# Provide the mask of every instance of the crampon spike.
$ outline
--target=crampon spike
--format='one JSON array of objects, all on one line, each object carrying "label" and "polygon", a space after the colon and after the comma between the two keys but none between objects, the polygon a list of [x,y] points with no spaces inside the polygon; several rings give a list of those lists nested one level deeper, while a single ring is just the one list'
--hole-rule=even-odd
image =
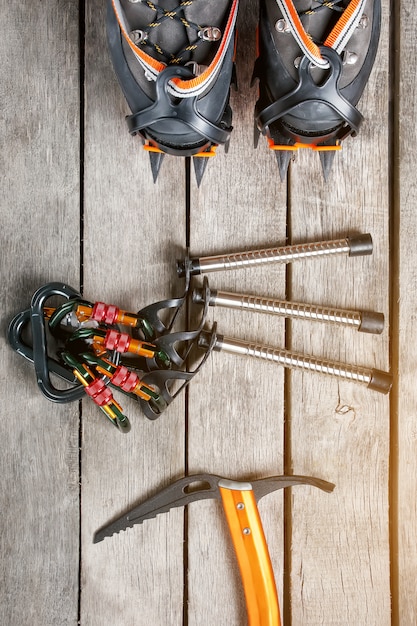
[{"label": "crampon spike", "polygon": [[161,152],[149,152],[149,154],[151,169],[153,178],[153,182],[156,183],[159,173],[165,154]]},{"label": "crampon spike", "polygon": [[259,143],[260,132],[255,119],[254,128],[254,133],[253,138],[254,142],[254,146],[255,150],[257,148]]},{"label": "crampon spike", "polygon": [[284,182],[286,177],[290,161],[293,155],[293,151],[289,150],[278,151],[278,149],[275,153],[277,163],[279,171],[281,182]]},{"label": "crampon spike", "polygon": [[328,151],[321,151],[319,152],[322,169],[324,180],[327,182],[329,176],[331,171],[335,155],[335,150]]},{"label": "crampon spike", "polygon": [[209,160],[209,157],[194,157],[193,160],[194,169],[197,185],[199,187],[206,169],[208,160]]}]

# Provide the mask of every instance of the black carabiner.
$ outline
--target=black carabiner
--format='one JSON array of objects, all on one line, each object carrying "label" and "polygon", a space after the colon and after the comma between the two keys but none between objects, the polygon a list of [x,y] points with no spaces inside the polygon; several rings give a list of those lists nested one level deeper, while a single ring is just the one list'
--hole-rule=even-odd
[{"label": "black carabiner", "polygon": [[[19,313],[13,318],[9,324],[7,334],[8,341],[13,350],[23,357],[28,361],[33,364],[34,360],[33,355],[33,348],[25,343],[23,339],[23,333],[26,327],[30,324],[31,316],[31,309],[27,309]],[[55,359],[48,357],[47,361],[49,370],[63,380],[72,384],[78,382],[75,376]]]},{"label": "black carabiner", "polygon": [[68,285],[58,282],[54,282],[46,285],[37,290],[32,297],[30,315],[32,330],[33,360],[38,386],[47,399],[59,403],[65,403],[81,399],[84,394],[84,387],[79,383],[67,389],[62,390],[55,387],[50,380],[50,371],[46,340],[45,321],[43,308],[46,300],[55,295],[61,296],[68,299],[77,298],[81,298],[80,294]]}]

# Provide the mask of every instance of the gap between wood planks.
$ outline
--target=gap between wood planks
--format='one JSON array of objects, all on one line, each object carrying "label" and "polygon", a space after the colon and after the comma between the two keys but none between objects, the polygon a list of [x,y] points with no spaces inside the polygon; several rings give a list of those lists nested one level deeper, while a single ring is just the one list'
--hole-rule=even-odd
[{"label": "gap between wood planks", "polygon": [[399,307],[399,289],[400,261],[399,257],[400,219],[399,164],[399,110],[400,88],[400,3],[391,0],[390,7],[390,38],[391,48],[389,57],[390,61],[389,73],[391,77],[390,86],[390,94],[391,106],[389,123],[391,128],[389,136],[391,146],[389,170],[391,174],[389,182],[390,196],[389,204],[390,208],[389,236],[390,258],[389,272],[391,277],[390,286],[390,334],[389,338],[390,354],[390,366],[394,374],[393,383],[390,395],[390,446],[389,469],[389,526],[390,560],[391,616],[391,622],[393,626],[398,626],[400,619],[399,594],[399,529],[398,525],[399,513],[398,479],[399,475],[399,395],[398,378],[395,373],[399,371],[399,347],[398,343],[400,314]]},{"label": "gap between wood planks", "polygon": [[[184,507],[183,564],[183,626],[188,626],[189,583],[188,572],[189,568],[188,553],[188,507]],[[191,217],[191,157],[185,157],[185,211],[186,215],[185,226],[185,242],[187,253],[190,247]],[[184,464],[185,474],[188,475],[189,466],[188,465],[188,450],[189,446],[188,437],[189,411],[189,400],[188,385],[184,389],[185,395],[184,412],[185,410],[184,447]],[[189,320],[190,318],[189,304],[186,301],[186,319]]]},{"label": "gap between wood planks", "polygon": [[[84,92],[85,86],[85,50],[86,22],[85,2],[80,0],[78,4],[79,39],[78,43],[79,49],[79,120],[80,129],[79,150],[80,159],[79,166],[79,202],[80,212],[79,216],[80,238],[80,260],[79,271],[80,293],[83,297],[84,283],[84,208],[85,174],[84,170],[85,150],[85,96]],[[78,616],[78,624],[81,624],[81,591],[82,569],[82,489],[81,481],[82,477],[82,402],[80,399],[79,404],[79,423],[78,438],[79,450],[78,454],[79,488],[79,532],[78,539],[79,543],[78,566],[78,605],[77,610]]]}]

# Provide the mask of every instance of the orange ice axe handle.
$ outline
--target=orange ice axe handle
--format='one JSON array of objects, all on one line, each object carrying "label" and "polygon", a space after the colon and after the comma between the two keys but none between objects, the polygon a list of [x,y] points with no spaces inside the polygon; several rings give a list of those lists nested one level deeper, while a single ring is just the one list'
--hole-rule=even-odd
[{"label": "orange ice axe handle", "polygon": [[225,514],[231,535],[240,571],[246,601],[249,626],[281,626],[278,597],[271,561],[254,493],[251,484],[231,481],[223,478],[219,483],[219,488]]}]

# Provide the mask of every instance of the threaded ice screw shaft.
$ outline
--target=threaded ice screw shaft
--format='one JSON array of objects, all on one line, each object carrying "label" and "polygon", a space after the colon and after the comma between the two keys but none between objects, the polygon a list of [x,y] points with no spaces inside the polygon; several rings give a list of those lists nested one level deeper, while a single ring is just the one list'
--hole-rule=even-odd
[{"label": "threaded ice screw shaft", "polygon": [[[331,324],[348,326],[363,332],[378,334],[382,332],[384,324],[384,318],[383,313],[346,310],[286,301],[253,295],[247,295],[214,290],[209,290],[208,295],[210,306],[217,306],[254,312],[271,314],[288,318],[326,322]],[[193,293],[193,302],[203,304],[206,297],[207,290],[196,288]]]},{"label": "threaded ice screw shaft", "polygon": [[346,255],[353,256],[368,255],[372,253],[372,239],[369,233],[357,236],[328,241],[300,244],[221,255],[187,259],[177,262],[177,271],[179,276],[183,278],[187,273],[193,275],[223,270],[244,268],[271,263],[289,263],[297,260],[317,258],[325,256]]},{"label": "threaded ice screw shaft", "polygon": [[[388,393],[392,384],[392,376],[388,373],[380,370],[336,362],[273,347],[217,335],[214,346],[214,350],[226,352],[275,362],[287,368],[311,371],[366,385],[370,389],[383,393]],[[199,342],[200,347],[207,347],[210,337],[210,333],[202,333]]]}]

